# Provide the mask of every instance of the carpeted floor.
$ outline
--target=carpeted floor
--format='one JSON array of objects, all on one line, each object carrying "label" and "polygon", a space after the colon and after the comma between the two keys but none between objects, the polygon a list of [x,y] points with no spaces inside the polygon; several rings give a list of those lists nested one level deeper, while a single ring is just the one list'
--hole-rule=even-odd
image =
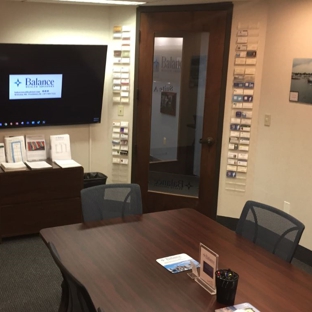
[{"label": "carpeted floor", "polygon": [[50,254],[48,249],[38,235],[7,239],[4,239],[0,245],[0,312],[57,312],[60,301],[62,277]]}]

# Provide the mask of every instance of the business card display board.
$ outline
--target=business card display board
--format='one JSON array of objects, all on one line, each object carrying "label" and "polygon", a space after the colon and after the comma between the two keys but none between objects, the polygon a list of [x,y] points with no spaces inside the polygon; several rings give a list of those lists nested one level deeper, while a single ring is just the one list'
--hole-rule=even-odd
[{"label": "business card display board", "polygon": [[231,101],[232,108],[229,129],[229,138],[226,169],[226,181],[225,186],[226,190],[241,192],[245,192],[246,186],[251,138],[252,122],[254,102],[255,80],[259,38],[259,23],[239,23],[237,28],[233,78]]}]

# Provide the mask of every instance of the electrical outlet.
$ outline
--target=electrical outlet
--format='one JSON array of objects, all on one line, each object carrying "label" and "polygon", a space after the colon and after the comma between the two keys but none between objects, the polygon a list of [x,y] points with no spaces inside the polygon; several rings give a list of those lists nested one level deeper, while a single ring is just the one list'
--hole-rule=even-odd
[{"label": "electrical outlet", "polygon": [[270,126],[271,124],[271,115],[267,114],[265,114],[264,121],[264,125],[266,126]]},{"label": "electrical outlet", "polygon": [[286,201],[284,201],[283,211],[289,214],[290,212],[290,203]]},{"label": "electrical outlet", "polygon": [[163,140],[163,145],[166,145],[166,137],[164,137]]},{"label": "electrical outlet", "polygon": [[124,116],[124,106],[123,105],[119,105],[118,108],[118,116]]}]

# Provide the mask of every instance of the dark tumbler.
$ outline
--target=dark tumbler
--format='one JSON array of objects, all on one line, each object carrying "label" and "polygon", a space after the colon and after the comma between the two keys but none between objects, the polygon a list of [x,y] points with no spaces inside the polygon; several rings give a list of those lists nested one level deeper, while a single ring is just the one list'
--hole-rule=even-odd
[{"label": "dark tumbler", "polygon": [[228,305],[230,306],[234,304],[237,287],[238,283],[239,275],[229,269],[220,269],[222,270],[218,270],[215,272],[216,278],[217,299],[217,303],[218,302],[222,304]]}]

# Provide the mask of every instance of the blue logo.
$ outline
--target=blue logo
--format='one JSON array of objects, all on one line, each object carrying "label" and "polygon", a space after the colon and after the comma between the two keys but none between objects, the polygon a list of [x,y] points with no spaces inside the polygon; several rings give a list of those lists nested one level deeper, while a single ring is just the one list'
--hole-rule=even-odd
[{"label": "blue logo", "polygon": [[160,66],[159,62],[157,58],[156,57],[153,63],[153,71],[155,72],[159,72],[159,66]]},{"label": "blue logo", "polygon": [[22,84],[21,80],[20,82],[18,78],[17,81],[14,83],[18,86],[17,87],[21,84]]}]

